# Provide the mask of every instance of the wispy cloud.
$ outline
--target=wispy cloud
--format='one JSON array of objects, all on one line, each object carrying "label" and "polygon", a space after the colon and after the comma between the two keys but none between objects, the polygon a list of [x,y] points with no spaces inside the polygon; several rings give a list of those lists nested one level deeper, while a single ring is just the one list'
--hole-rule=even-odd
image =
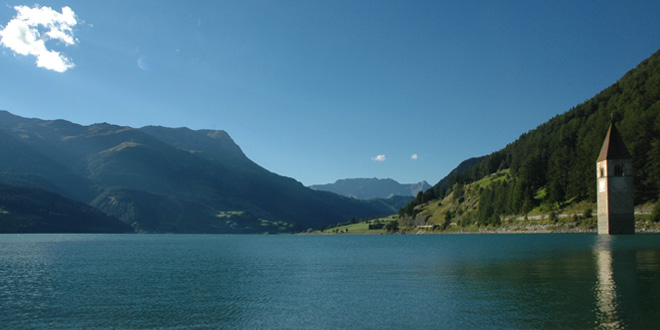
[{"label": "wispy cloud", "polygon": [[16,16],[8,22],[4,29],[0,30],[0,43],[20,55],[31,55],[37,58],[36,65],[40,67],[58,72],[63,72],[75,66],[73,62],[59,52],[49,49],[45,43],[50,40],[58,41],[66,45],[73,45],[79,41],[73,36],[73,28],[77,23],[75,14],[70,7],[63,7],[61,13],[56,11],[49,7],[35,5],[35,7],[19,6],[13,7],[17,12]]},{"label": "wispy cloud", "polygon": [[412,160],[417,160],[418,158],[418,154],[412,154],[411,157]]},{"label": "wispy cloud", "polygon": [[372,159],[373,161],[382,162],[386,160],[386,157],[383,153],[382,155],[378,155],[374,157],[372,157]]}]

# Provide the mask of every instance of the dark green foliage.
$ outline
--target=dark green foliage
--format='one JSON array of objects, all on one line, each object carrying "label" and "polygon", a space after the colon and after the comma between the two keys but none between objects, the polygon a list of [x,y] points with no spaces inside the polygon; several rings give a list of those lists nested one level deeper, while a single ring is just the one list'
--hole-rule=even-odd
[{"label": "dark green foliage", "polygon": [[422,203],[426,203],[432,200],[434,200],[438,199],[438,196],[435,189],[429,189],[425,191],[422,196]]},{"label": "dark green foliage", "polygon": [[385,230],[389,233],[393,233],[398,232],[399,228],[399,224],[398,221],[390,221],[392,222],[388,222],[385,226]]},{"label": "dark green foliage", "polygon": [[[462,171],[454,171],[432,188],[439,192],[441,188],[471,183],[504,168],[510,169],[514,188],[505,192],[514,196],[503,198],[492,191],[483,193],[480,199],[479,221],[488,221],[502,209],[507,213],[526,213],[534,207],[533,195],[539,189],[544,188],[548,191],[544,202],[552,204],[569,200],[596,202],[595,163],[613,114],[620,132],[633,158],[635,194],[634,199],[636,204],[641,204],[655,199],[660,191],[660,50],[625,75],[617,82],[587,101],[554,118],[521,136],[514,142],[502,149],[487,156]],[[406,214],[420,203],[404,207],[402,213]],[[437,194],[440,199],[444,194]]]},{"label": "dark green foliage", "polygon": [[660,222],[660,199],[659,197],[654,206],[652,210],[651,217],[652,221],[656,222]]},{"label": "dark green foliage", "polygon": [[447,210],[444,215],[444,221],[441,226],[441,229],[444,230],[449,226],[451,222],[453,217],[451,212],[448,210]]},{"label": "dark green foliage", "polygon": [[479,204],[477,212],[477,220],[480,225],[490,225],[497,226],[501,224],[500,216],[510,212],[513,194],[509,193],[513,186],[505,182],[498,182],[482,190],[479,197]]},{"label": "dark green foliage", "polygon": [[375,223],[373,224],[369,224],[368,226],[368,230],[379,230],[384,228],[385,226],[385,224],[381,223]]},{"label": "dark green foliage", "polygon": [[421,191],[419,192],[418,192],[414,201],[418,204],[422,204],[423,202],[423,192]]},{"label": "dark green foliage", "polygon": [[463,185],[459,183],[455,183],[452,188],[453,196],[454,201],[459,201],[464,195],[464,190]]}]

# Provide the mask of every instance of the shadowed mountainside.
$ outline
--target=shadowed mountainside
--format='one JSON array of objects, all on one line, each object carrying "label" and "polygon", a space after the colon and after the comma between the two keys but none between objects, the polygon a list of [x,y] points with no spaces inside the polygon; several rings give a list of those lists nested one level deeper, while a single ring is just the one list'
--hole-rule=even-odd
[{"label": "shadowed mountainside", "polygon": [[150,126],[138,129],[104,123],[84,126],[61,120],[26,119],[0,110],[0,152],[8,156],[0,164],[0,182],[46,189],[65,196],[88,203],[140,230],[151,232],[272,232],[275,227],[288,231],[320,226],[354,217],[369,217],[392,213],[389,208],[307,188],[295,180],[269,172],[247,158],[225,131],[195,130],[184,128],[169,128]]},{"label": "shadowed mountainside", "polygon": [[110,216],[84,203],[72,200],[52,192],[38,188],[22,187],[0,184],[0,233],[121,233],[132,232],[133,228],[114,217]]}]

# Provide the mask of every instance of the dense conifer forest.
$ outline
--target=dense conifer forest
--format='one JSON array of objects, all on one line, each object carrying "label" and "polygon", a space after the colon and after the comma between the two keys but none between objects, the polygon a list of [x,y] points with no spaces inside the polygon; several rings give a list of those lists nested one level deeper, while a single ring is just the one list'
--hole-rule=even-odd
[{"label": "dense conifer forest", "polygon": [[398,213],[403,217],[414,217],[418,206],[429,201],[441,199],[452,192],[459,193],[465,185],[481,179],[490,174],[508,169],[507,178],[482,189],[479,193],[478,219],[481,224],[496,224],[502,214],[524,214],[542,203],[553,204],[582,201],[596,202],[595,163],[610,122],[615,122],[634,159],[634,198],[637,205],[657,200],[660,189],[660,50],[649,58],[627,73],[618,81],[589,100],[552,119],[519,137],[516,141],[482,159],[467,169],[453,172],[432,188],[420,194]]}]

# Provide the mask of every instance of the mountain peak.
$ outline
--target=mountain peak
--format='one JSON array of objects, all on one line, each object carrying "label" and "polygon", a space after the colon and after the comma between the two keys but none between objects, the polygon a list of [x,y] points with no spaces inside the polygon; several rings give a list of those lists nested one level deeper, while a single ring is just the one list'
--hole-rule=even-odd
[{"label": "mountain peak", "polygon": [[212,130],[206,129],[198,130],[194,130],[184,127],[174,128],[170,128],[159,126],[146,126],[139,129],[141,131],[175,147],[189,152],[194,153],[206,158],[226,162],[239,163],[244,166],[258,166],[247,158],[240,148],[233,140],[225,130]]}]

